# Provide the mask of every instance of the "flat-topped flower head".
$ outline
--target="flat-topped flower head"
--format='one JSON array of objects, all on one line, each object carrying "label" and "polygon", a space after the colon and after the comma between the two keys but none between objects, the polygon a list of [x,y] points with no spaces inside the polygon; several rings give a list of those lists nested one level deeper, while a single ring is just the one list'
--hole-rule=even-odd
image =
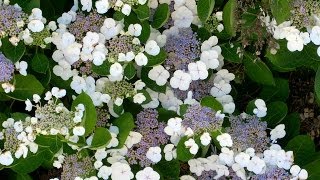
[{"label": "flat-topped flower head", "polygon": [[231,116],[229,120],[231,124],[229,128],[226,129],[228,134],[230,134],[232,138],[233,144],[233,150],[238,151],[243,151],[247,149],[248,148],[254,148],[256,152],[261,153],[265,150],[266,150],[269,142],[269,138],[267,137],[267,133],[266,131],[267,127],[267,123],[262,121],[257,117],[256,116],[246,115],[246,118],[244,118],[240,115],[238,116]]},{"label": "flat-topped flower head", "polygon": [[85,157],[81,159],[75,154],[65,156],[62,168],[63,169],[61,175],[61,180],[67,180],[74,179],[77,177],[85,178],[86,177],[93,171],[94,171],[94,168],[92,160],[90,157]]},{"label": "flat-topped flower head", "polygon": [[264,174],[258,175],[254,175],[250,178],[253,180],[263,180],[274,179],[289,180],[291,179],[290,175],[285,169],[276,167],[269,167]]},{"label": "flat-topped flower head", "polygon": [[316,22],[314,20],[313,15],[316,15],[320,13],[319,7],[320,3],[318,1],[310,0],[293,0],[295,1],[291,1],[291,4],[292,10],[290,11],[292,15],[290,16],[294,26],[296,26],[299,28],[314,26]]},{"label": "flat-topped flower head", "polygon": [[223,119],[219,118],[216,117],[216,112],[214,112],[211,108],[207,107],[202,107],[202,106],[198,104],[194,104],[190,106],[189,107],[183,117],[183,121],[182,122],[183,126],[191,128],[195,133],[199,134],[206,131],[210,131],[220,129],[222,125],[223,121]]},{"label": "flat-topped flower head", "polygon": [[153,147],[158,147],[158,146],[167,144],[169,140],[169,136],[164,132],[165,125],[166,124],[162,122],[158,122],[157,117],[158,119],[158,114],[157,110],[153,109],[145,109],[137,115],[137,119],[136,123],[137,127],[135,131],[141,133],[142,137],[141,141],[137,144],[133,145],[133,147],[128,150],[128,162],[131,164],[138,164],[143,167],[149,166],[150,165],[155,163],[148,159],[146,155],[150,148]]},{"label": "flat-topped flower head", "polygon": [[9,81],[13,78],[14,68],[14,64],[1,53],[0,54],[0,83],[4,82],[8,82]]},{"label": "flat-topped flower head", "polygon": [[[20,7],[9,5],[0,5],[0,15],[1,13],[0,20],[0,37],[11,36],[18,36],[21,31],[22,33],[23,29],[24,22],[27,18],[27,15],[24,13]],[[22,24],[22,26],[19,26],[19,24]]]},{"label": "flat-topped flower head", "polygon": [[136,92],[133,85],[130,83],[124,80],[121,81],[111,82],[110,81],[106,82],[105,88],[103,93],[110,95],[110,96],[112,100],[117,100],[115,99],[119,98],[123,99],[127,97],[131,97],[135,95],[136,93]]}]

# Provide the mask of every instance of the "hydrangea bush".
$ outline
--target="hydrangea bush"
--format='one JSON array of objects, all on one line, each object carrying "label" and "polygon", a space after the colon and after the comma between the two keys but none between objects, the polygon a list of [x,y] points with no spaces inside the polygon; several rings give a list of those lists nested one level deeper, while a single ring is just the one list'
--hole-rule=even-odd
[{"label": "hydrangea bush", "polygon": [[[319,1],[314,0],[95,0],[9,0],[0,1],[0,124],[0,173],[7,179],[38,179],[37,173],[44,171],[46,175],[45,179],[80,180],[110,179],[119,180],[133,179],[142,180],[178,179],[182,180],[241,179],[263,180],[278,179],[320,179],[320,155],[310,136],[300,133],[300,121],[295,112],[290,112],[287,105],[290,89],[284,73],[304,69],[310,69],[316,72],[314,91],[317,102],[320,97],[320,17]],[[247,99],[242,98],[248,92],[255,92]]]}]

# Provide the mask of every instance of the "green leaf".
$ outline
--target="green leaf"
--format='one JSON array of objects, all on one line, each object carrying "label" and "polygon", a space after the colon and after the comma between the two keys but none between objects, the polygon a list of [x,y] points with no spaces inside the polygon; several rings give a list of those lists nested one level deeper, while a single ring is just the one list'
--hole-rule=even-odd
[{"label": "green leaf", "polygon": [[167,122],[170,118],[174,118],[179,116],[178,115],[175,111],[164,109],[166,108],[159,108],[158,111],[158,121],[160,121]]},{"label": "green leaf", "polygon": [[267,104],[267,113],[266,117],[262,118],[263,120],[267,122],[268,126],[268,127],[272,128],[276,126],[286,117],[288,110],[286,103],[280,101],[276,101],[269,104]]},{"label": "green leaf", "polygon": [[111,64],[112,63],[107,62],[109,61],[104,61],[102,65],[98,66],[97,66],[93,64],[92,67],[92,71],[97,74],[102,76],[106,76],[110,74],[110,70],[109,72]]},{"label": "green leaf", "polygon": [[223,111],[223,107],[220,102],[219,102],[212,96],[205,96],[207,97],[203,97],[200,102],[201,105],[204,106],[208,107],[215,111],[219,111],[219,110]]},{"label": "green leaf", "polygon": [[197,36],[201,41],[202,42],[210,38],[211,37],[211,33],[205,28],[203,27],[199,27],[201,28],[198,28],[197,32]]},{"label": "green leaf", "polygon": [[317,99],[320,100],[320,66],[319,66],[317,71],[316,74],[315,78],[314,89],[316,96]]},{"label": "green leaf", "polygon": [[226,4],[223,9],[223,22],[225,29],[225,30],[230,36],[234,36],[236,35],[237,27],[236,13],[237,7],[237,0],[229,0]]},{"label": "green leaf", "polygon": [[8,39],[9,38],[6,38],[2,40],[2,44],[1,49],[5,56],[9,59],[14,63],[20,60],[24,54],[26,50],[26,48],[23,41],[20,41],[17,46],[13,46]]},{"label": "green leaf", "polygon": [[44,88],[40,82],[32,75],[31,76],[30,74],[26,76],[18,75],[15,76],[15,91],[11,93],[5,94],[8,96],[12,98],[20,101],[24,101],[27,99],[31,99],[34,93],[35,94],[41,95],[43,93],[44,89]]},{"label": "green leaf", "polygon": [[41,150],[37,150],[39,151],[35,154],[28,152],[29,153],[27,157],[25,158],[23,158],[23,157],[17,160],[15,160],[14,164],[13,164],[10,166],[9,167],[14,171],[20,174],[27,174],[34,171],[35,170],[40,166],[46,157],[47,153],[45,149],[44,151],[43,149]]},{"label": "green leaf", "polygon": [[136,74],[136,70],[133,63],[131,62],[127,64],[124,70],[124,74],[127,79],[128,77],[128,80],[132,79],[135,75]]},{"label": "green leaf", "polygon": [[146,55],[148,59],[148,63],[147,63],[146,67],[152,67],[163,63],[165,60],[167,56],[167,53],[162,49],[161,49],[158,55],[154,56],[150,55],[146,53],[144,54]]},{"label": "green leaf", "polygon": [[15,120],[20,120],[24,121],[27,117],[30,117],[30,115],[24,113],[16,112],[11,114],[11,118],[13,118]]},{"label": "green leaf", "polygon": [[162,179],[166,180],[170,180],[179,179],[180,171],[180,164],[178,160],[174,160],[168,161],[162,160],[154,166],[154,170],[158,172],[160,175]]},{"label": "green leaf", "polygon": [[153,28],[158,29],[162,27],[168,20],[170,15],[170,12],[169,5],[165,3],[161,4],[157,7],[157,8],[154,14],[152,23],[151,24]]},{"label": "green leaf", "polygon": [[291,7],[292,0],[271,0],[270,2],[270,6],[272,14],[276,20],[277,22],[277,24],[281,24],[281,23],[290,19],[291,14],[290,10],[291,10],[290,6]]},{"label": "green leaf", "polygon": [[283,121],[282,122],[285,126],[285,128],[286,134],[284,138],[279,141],[283,142],[281,141],[287,142],[296,136],[300,134],[300,117],[299,113],[294,113],[287,115]]},{"label": "green leaf", "polygon": [[118,11],[116,11],[113,15],[113,19],[117,21],[121,21],[125,16],[122,12]]},{"label": "green leaf", "polygon": [[256,99],[249,101],[246,107],[246,113],[251,115],[255,114],[253,112],[254,108],[256,108],[255,104],[254,103]]},{"label": "green leaf", "polygon": [[149,39],[151,31],[149,22],[148,21],[144,21],[141,23],[142,29],[140,36],[138,37],[141,42],[143,43],[147,42],[148,38]]},{"label": "green leaf", "polygon": [[118,147],[121,148],[124,144],[131,130],[135,127],[134,122],[133,116],[129,113],[127,112],[123,114],[113,122],[113,125],[117,126],[119,129],[119,133],[117,137],[119,141],[119,143]]},{"label": "green leaf", "polygon": [[93,149],[97,149],[107,146],[110,141],[112,138],[111,134],[110,133],[106,128],[99,127],[95,129],[94,135],[92,140],[91,147],[89,148]]},{"label": "green leaf", "polygon": [[300,165],[298,166],[303,166],[313,161],[314,160],[313,157],[315,154],[315,146],[313,141],[310,136],[306,135],[301,135],[297,136],[288,142],[287,146],[285,148],[286,151],[290,150],[293,151],[294,155],[294,160],[295,164]]},{"label": "green leaf", "polygon": [[260,97],[266,101],[271,101],[271,100],[275,101],[277,100],[282,101],[286,101],[289,96],[289,90],[290,92],[288,80],[280,78],[275,78],[275,86],[263,86],[262,90],[260,94]]},{"label": "green leaf", "polygon": [[81,124],[84,126],[85,130],[85,136],[87,136],[92,133],[96,125],[97,117],[97,115],[95,107],[91,98],[85,93],[83,92],[73,101],[72,106],[72,110],[75,110],[75,108],[78,104],[82,104],[85,106],[85,110]]},{"label": "green leaf", "polygon": [[254,81],[260,84],[269,85],[273,86],[275,84],[272,72],[270,70],[266,64],[262,61],[260,59],[256,58],[253,55],[246,53],[244,55],[244,63],[246,74]]},{"label": "green leaf", "polygon": [[47,57],[43,54],[37,53],[33,58],[31,62],[32,69],[37,72],[40,73],[46,74],[46,72],[49,66],[49,61]]},{"label": "green leaf", "polygon": [[177,146],[177,159],[182,161],[185,162],[186,162],[194,157],[194,155],[190,153],[189,149],[187,148],[186,147],[184,143],[190,138],[186,136],[185,136],[181,138]]},{"label": "green leaf", "polygon": [[197,11],[199,19],[204,23],[205,23],[211,14],[212,14],[215,3],[215,0],[198,0],[197,7]]},{"label": "green leaf", "polygon": [[138,19],[141,21],[148,20],[150,15],[150,11],[148,6],[147,3],[144,5],[137,6],[139,7],[136,9],[134,9],[134,11],[137,15]]},{"label": "green leaf", "polygon": [[147,87],[154,91],[164,93],[166,92],[166,86],[164,85],[165,86],[160,86],[156,84],[156,82],[152,80],[148,77],[148,72],[153,68],[146,67],[142,67],[141,72],[141,80],[145,83]]},{"label": "green leaf", "polygon": [[320,159],[316,159],[316,160],[302,167],[307,170],[308,174],[308,180],[319,180],[320,178]]},{"label": "green leaf", "polygon": [[238,50],[238,48],[241,48],[241,44],[239,43],[234,43],[232,46],[228,43],[226,43],[220,46],[222,50],[222,54],[225,60],[235,63],[241,63],[242,61],[242,57],[239,57]]}]

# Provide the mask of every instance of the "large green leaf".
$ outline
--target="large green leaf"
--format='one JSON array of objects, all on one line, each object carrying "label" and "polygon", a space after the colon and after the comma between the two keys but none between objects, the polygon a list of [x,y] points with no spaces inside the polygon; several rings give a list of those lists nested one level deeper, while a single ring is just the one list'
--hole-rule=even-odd
[{"label": "large green leaf", "polygon": [[269,85],[275,85],[274,79],[272,73],[268,67],[264,62],[252,55],[247,53],[245,53],[244,56],[244,63],[246,74],[254,81],[260,84]]},{"label": "large green leaf", "polygon": [[83,92],[73,101],[72,106],[72,110],[75,110],[75,108],[78,104],[82,104],[85,106],[85,110],[81,124],[84,126],[85,130],[85,136],[87,136],[91,133],[92,133],[96,125],[97,117],[97,115],[95,107],[92,100],[88,94],[87,96],[87,94]]},{"label": "large green leaf", "polygon": [[118,147],[121,148],[124,144],[131,130],[135,127],[134,122],[133,116],[129,113],[127,112],[123,114],[113,122],[113,125],[117,126],[119,129],[119,133],[117,137],[119,141],[119,143]]},{"label": "large green leaf", "polygon": [[237,0],[229,0],[226,4],[223,9],[223,22],[225,29],[225,30],[230,36],[234,36],[236,35],[237,27],[236,13],[237,11]]},{"label": "large green leaf", "polygon": [[269,103],[271,104],[267,104],[267,116],[262,119],[268,123],[268,127],[272,128],[279,124],[286,116],[288,111],[287,105],[284,102],[278,101],[274,102]]},{"label": "large green leaf", "polygon": [[163,160],[162,160],[154,166],[154,170],[158,172],[163,180],[175,180],[179,179],[180,171],[180,164],[178,160],[167,161]]},{"label": "large green leaf", "polygon": [[281,23],[290,19],[291,11],[290,13],[292,0],[270,0],[270,5],[272,14],[276,20],[277,22],[277,24],[281,24]]},{"label": "large green leaf", "polygon": [[223,111],[223,107],[220,102],[216,100],[213,96],[205,96],[207,97],[203,97],[200,102],[201,105],[204,106],[208,107],[215,111]]},{"label": "large green leaf", "polygon": [[241,44],[239,43],[234,43],[231,47],[231,44],[227,43],[225,43],[220,46],[222,50],[222,54],[225,60],[235,63],[241,63],[242,61],[242,57],[239,57],[238,49],[241,48]]},{"label": "large green leaf", "polygon": [[275,78],[275,86],[263,86],[262,90],[260,94],[260,97],[266,101],[271,101],[271,100],[275,101],[278,100],[282,101],[286,101],[289,96],[289,90],[290,92],[288,80],[280,78]]},{"label": "large green leaf", "polygon": [[8,93],[7,96],[17,100],[24,101],[29,98],[30,99],[32,98],[33,94],[37,94],[40,95],[43,93],[44,89],[44,88],[40,82],[32,75],[23,76],[21,75],[16,75],[15,78],[15,91],[11,93]]},{"label": "large green leaf", "polygon": [[168,20],[170,15],[170,9],[168,4],[164,3],[162,4],[160,4],[157,8],[154,14],[152,23],[151,24],[153,28],[158,29],[162,27]]},{"label": "large green leaf", "polygon": [[197,5],[197,11],[199,19],[204,23],[205,23],[207,19],[208,19],[211,14],[212,14],[215,3],[215,0],[198,0]]},{"label": "large green leaf", "polygon": [[20,174],[27,174],[34,171],[35,170],[41,165],[45,158],[47,158],[47,150],[45,149],[46,150],[41,150],[39,151],[35,154],[30,153],[26,158],[21,158],[17,160],[15,160],[14,164],[10,166],[11,169],[16,172]]},{"label": "large green leaf", "polygon": [[141,42],[143,43],[147,42],[148,38],[149,39],[151,31],[149,22],[148,21],[144,21],[141,23],[142,29],[140,36],[138,37]]},{"label": "large green leaf", "polygon": [[288,142],[287,147],[286,145],[285,150],[289,150],[293,151],[294,155],[294,162],[300,166],[303,166],[313,161],[314,160],[313,157],[315,154],[315,146],[313,141],[310,136],[306,135],[301,135],[297,136]]},{"label": "large green leaf", "polygon": [[91,145],[91,149],[97,149],[107,146],[110,141],[112,138],[112,137],[109,131],[105,128],[99,127],[100,128],[96,128],[94,134]]},{"label": "large green leaf", "polygon": [[310,163],[304,166],[302,167],[307,170],[308,174],[308,180],[319,180],[320,178],[320,160],[319,158]]},{"label": "large green leaf", "polygon": [[147,87],[154,91],[164,93],[166,92],[166,86],[164,85],[165,86],[160,86],[156,84],[156,82],[152,80],[148,77],[148,72],[153,68],[146,67],[142,67],[141,72],[141,80],[145,83]]},{"label": "large green leaf", "polygon": [[167,53],[162,49],[161,49],[158,55],[154,56],[150,55],[146,53],[144,54],[147,56],[148,60],[148,62],[146,66],[149,67],[151,67],[162,64],[165,60],[167,56]]},{"label": "large green leaf", "polygon": [[143,5],[138,6],[138,8],[136,9],[134,9],[135,14],[136,13],[139,20],[142,21],[149,19],[150,13],[150,12],[149,8],[147,4]]},{"label": "large green leaf", "polygon": [[124,70],[124,73],[125,77],[129,79],[129,80],[133,78],[135,76],[136,72],[136,70],[132,62],[131,62],[127,64]]},{"label": "large green leaf", "polygon": [[177,159],[182,161],[185,162],[186,162],[194,157],[194,155],[190,153],[189,149],[187,148],[186,147],[184,143],[190,138],[186,136],[185,136],[181,138],[177,146]]},{"label": "large green leaf", "polygon": [[8,38],[6,38],[2,40],[2,44],[1,49],[5,56],[9,59],[14,63],[20,60],[24,54],[26,50],[26,48],[23,41],[20,41],[17,46],[13,46],[9,41]]},{"label": "large green leaf", "polygon": [[280,142],[284,142],[286,143],[293,138],[298,135],[299,135],[300,131],[300,117],[299,113],[293,113],[286,116],[282,123],[286,126],[285,127],[286,134],[284,138],[280,140]]},{"label": "large green leaf", "polygon": [[36,53],[31,62],[32,69],[37,72],[40,73],[46,74],[46,72],[49,66],[49,61],[46,55],[40,53]]}]

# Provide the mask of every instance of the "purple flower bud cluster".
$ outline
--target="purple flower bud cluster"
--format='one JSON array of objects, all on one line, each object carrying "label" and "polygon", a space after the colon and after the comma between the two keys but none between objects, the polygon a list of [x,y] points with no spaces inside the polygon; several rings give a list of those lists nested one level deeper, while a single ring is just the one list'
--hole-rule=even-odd
[{"label": "purple flower bud cluster", "polygon": [[272,168],[268,168],[265,173],[260,175],[256,175],[252,176],[252,180],[283,180],[290,180],[290,174],[285,170],[281,168],[275,167],[270,167]]},{"label": "purple flower bud cluster", "polygon": [[141,133],[142,137],[141,141],[128,150],[128,162],[131,164],[138,164],[142,167],[150,166],[153,162],[151,160],[147,159],[146,154],[150,147],[152,147],[164,145],[169,142],[169,137],[164,131],[165,126],[166,126],[164,122],[158,122],[157,117],[158,119],[158,114],[157,110],[153,109],[144,109],[144,110],[140,112],[137,116],[136,124],[137,126],[135,131]]},{"label": "purple flower bud cluster", "polygon": [[166,44],[163,48],[168,52],[168,56],[164,64],[166,68],[170,68],[170,71],[173,72],[176,70],[186,70],[189,63],[193,62],[196,59],[200,57],[200,43],[198,39],[197,38],[197,34],[193,32],[191,28],[181,28],[183,29],[179,29],[179,33],[176,35],[168,35]]},{"label": "purple flower bud cluster", "polygon": [[89,157],[88,156],[82,159],[79,159],[76,154],[71,154],[73,155],[66,156],[64,160],[63,166],[63,170],[61,174],[61,180],[69,180],[74,179],[77,177],[81,177],[83,178],[90,174],[94,169],[93,168],[92,159]]},{"label": "purple flower bud cluster", "polygon": [[141,46],[133,44],[132,42],[134,38],[131,36],[122,35],[122,36],[117,37],[113,38],[107,42],[106,46],[109,52],[108,55],[109,58],[118,60],[118,55],[119,53],[123,53],[125,54],[131,51],[135,53],[135,54],[139,52]]},{"label": "purple flower bud cluster", "polygon": [[202,80],[193,81],[191,82],[188,90],[186,91],[179,90],[177,87],[177,89],[173,89],[173,91],[175,95],[178,99],[182,100],[186,99],[189,91],[192,91],[193,95],[192,98],[193,98],[199,101],[205,96],[209,95],[210,93],[211,88],[214,86],[214,82],[213,79],[209,79],[208,81],[200,81]]},{"label": "purple flower bud cluster", "polygon": [[78,40],[80,43],[82,40],[85,36],[88,31],[100,33],[100,29],[104,22],[104,20],[103,16],[102,16],[95,11],[93,11],[88,14],[90,15],[86,15],[80,12],[77,14],[76,19],[72,24],[70,24],[68,28],[70,33],[74,35],[77,41]]},{"label": "purple flower bud cluster", "polygon": [[0,15],[1,13],[0,20],[0,37],[7,36],[7,35],[12,36],[18,36],[21,31],[23,31],[23,27],[19,27],[18,24],[18,22],[22,22],[22,21],[26,20],[27,16],[24,12],[22,12],[21,8],[10,5],[1,5],[0,8]]},{"label": "purple flower bud cluster", "polygon": [[14,66],[12,62],[5,57],[1,52],[0,55],[0,83],[2,82],[6,82],[10,81],[13,77],[14,70]]},{"label": "purple flower bud cluster", "polygon": [[266,130],[267,128],[267,123],[260,120],[258,117],[249,115],[248,114],[246,118],[244,118],[241,115],[237,116],[231,116],[229,120],[231,125],[229,126],[231,127],[226,128],[227,133],[231,135],[233,142],[233,150],[238,151],[243,151],[247,149],[248,148],[254,148],[257,153],[261,153],[265,150],[267,149],[269,141]]},{"label": "purple flower bud cluster", "polygon": [[216,112],[211,109],[212,108],[206,107],[202,107],[202,106],[198,104],[194,104],[190,106],[189,106],[186,112],[183,117],[183,121],[182,122],[183,126],[191,128],[195,133],[201,133],[205,131],[210,131],[218,129],[220,129],[222,125],[223,121],[223,119],[216,118]]}]

